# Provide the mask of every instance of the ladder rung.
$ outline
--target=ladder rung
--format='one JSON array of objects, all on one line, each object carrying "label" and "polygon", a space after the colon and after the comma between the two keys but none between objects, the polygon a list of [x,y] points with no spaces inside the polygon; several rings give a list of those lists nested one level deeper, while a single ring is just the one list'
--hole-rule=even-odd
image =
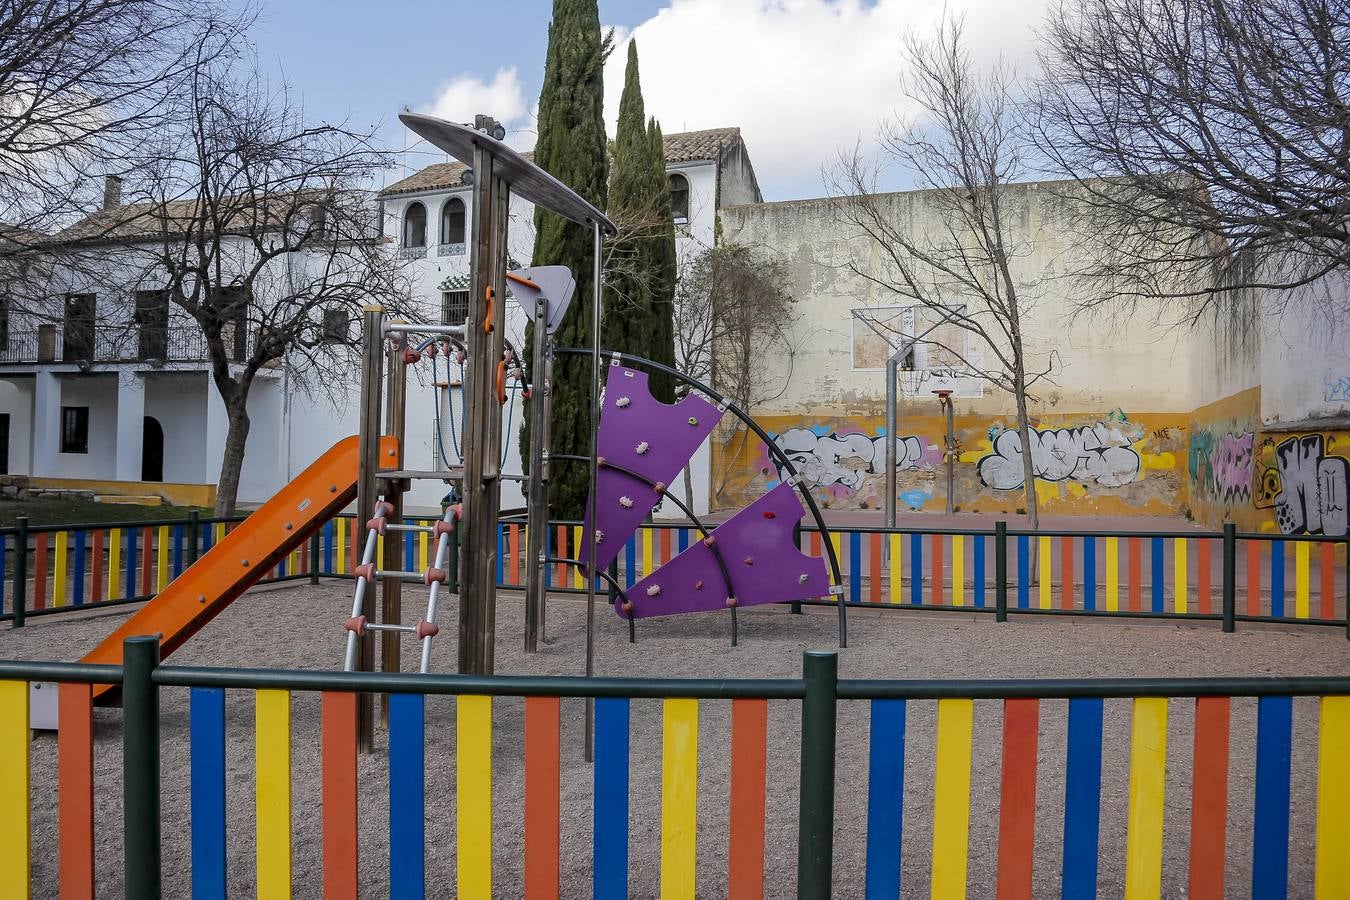
[{"label": "ladder rung", "polygon": [[411,633],[416,633],[416,627],[412,626],[376,623],[378,624],[366,624],[365,629],[372,631],[406,632]]},{"label": "ladder rung", "polygon": [[420,582],[424,581],[424,573],[395,570],[380,570],[376,569],[375,578],[396,578],[402,581],[411,581]]},{"label": "ladder rung", "polygon": [[385,527],[390,531],[424,533],[431,533],[435,531],[434,527],[430,526],[406,524],[390,524]]},{"label": "ladder rung", "polygon": [[443,470],[383,470],[377,473],[377,478],[383,480],[397,480],[426,479],[447,481],[462,480],[464,475],[462,466]]}]

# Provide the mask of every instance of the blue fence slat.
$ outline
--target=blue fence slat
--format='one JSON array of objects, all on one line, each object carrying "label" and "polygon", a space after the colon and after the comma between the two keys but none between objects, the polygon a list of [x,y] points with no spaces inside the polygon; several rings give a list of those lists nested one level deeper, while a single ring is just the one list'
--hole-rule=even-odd
[{"label": "blue fence slat", "polygon": [[330,574],[334,572],[334,556],[335,526],[333,521],[329,520],[323,527],[322,536],[322,572]]},{"label": "blue fence slat", "polygon": [[593,900],[624,900],[628,897],[629,761],[629,744],[630,712],[628,698],[597,698],[595,702],[595,742],[593,820]]},{"label": "blue fence slat", "polygon": [[1017,540],[1017,607],[1023,609],[1029,608],[1030,603],[1029,596],[1030,581],[1029,538],[1025,535],[1018,535]]},{"label": "blue fence slat", "polygon": [[1284,548],[1285,542],[1281,540],[1271,540],[1270,547],[1271,616],[1280,617],[1285,615],[1285,559]]},{"label": "blue fence slat", "polygon": [[[416,533],[406,533],[403,539],[404,555],[404,571],[416,571],[418,567],[416,555]],[[499,526],[497,563],[498,577],[498,584],[502,584],[502,561],[504,554],[501,538],[501,526]]]},{"label": "blue fence slat", "polygon": [[686,528],[680,528],[678,534],[678,548],[679,552],[683,552],[688,549],[690,541],[690,529]]},{"label": "blue fence slat", "polygon": [[224,689],[195,687],[190,690],[190,805],[192,897],[196,900],[225,900],[227,893],[225,706]]},{"label": "blue fence slat", "polygon": [[1093,611],[1097,609],[1096,600],[1097,595],[1096,584],[1096,539],[1086,535],[1082,540],[1083,572],[1083,596],[1084,610]]},{"label": "blue fence slat", "polygon": [[136,588],[136,580],[138,548],[138,539],[141,533],[139,529],[133,528],[123,529],[126,547],[125,562],[125,597],[134,597],[138,595]]},{"label": "blue fence slat", "polygon": [[624,574],[625,588],[632,587],[637,579],[636,544],[637,540],[636,535],[629,537],[624,549],[625,559],[625,570]]},{"label": "blue fence slat", "polygon": [[215,527],[215,523],[209,522],[203,522],[201,527],[202,547],[202,553],[204,554],[210,550],[214,543]]},{"label": "blue fence slat", "polygon": [[909,570],[911,585],[911,604],[918,605],[923,602],[923,571],[922,556],[923,552],[922,535],[914,533],[910,535]]},{"label": "blue fence slat", "polygon": [[1097,893],[1097,880],[1100,809],[1103,710],[1103,701],[1099,698],[1080,698],[1069,700],[1065,800],[1065,819],[1062,873],[1062,899],[1067,900],[1095,900]]},{"label": "blue fence slat", "polygon": [[1151,561],[1151,599],[1152,611],[1156,613],[1164,613],[1165,563],[1165,549],[1164,538],[1152,538],[1150,555]]},{"label": "blue fence slat", "polygon": [[390,896],[402,900],[421,900],[425,890],[424,694],[389,694],[389,810]]},{"label": "blue fence slat", "polygon": [[898,897],[900,890],[900,864],[902,829],[905,718],[906,706],[903,700],[879,699],[871,701],[868,789],[865,897],[869,900]]},{"label": "blue fence slat", "polygon": [[73,561],[73,605],[83,605],[85,599],[86,534],[86,532],[81,530],[74,533]]},{"label": "blue fence slat", "polygon": [[861,532],[854,531],[848,533],[849,573],[849,601],[856,603],[861,602],[862,562],[861,541]]},{"label": "blue fence slat", "polygon": [[172,572],[174,579],[182,574],[184,557],[184,540],[185,534],[183,526],[177,525],[173,527],[172,538]]},{"label": "blue fence slat", "polygon": [[986,590],[985,537],[981,535],[972,536],[974,556],[973,577],[974,603],[976,607],[983,608],[986,604]]},{"label": "blue fence slat", "polygon": [[1260,697],[1258,704],[1256,750],[1252,885],[1251,897],[1255,900],[1285,900],[1287,895],[1288,869],[1291,737],[1292,733],[1292,697]]}]

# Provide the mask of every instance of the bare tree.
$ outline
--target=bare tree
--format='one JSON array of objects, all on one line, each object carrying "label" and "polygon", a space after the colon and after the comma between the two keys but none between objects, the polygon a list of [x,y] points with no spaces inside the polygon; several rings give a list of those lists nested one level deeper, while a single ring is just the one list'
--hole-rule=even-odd
[{"label": "bare tree", "polygon": [[105,266],[131,273],[129,280],[139,288],[137,316],[169,314],[150,309],[157,304],[200,332],[216,389],[224,403],[228,424],[218,486],[217,514],[233,513],[250,425],[248,398],[260,371],[281,367],[288,369],[291,387],[340,398],[348,390],[359,350],[351,332],[364,304],[379,302],[396,315],[406,311],[409,290],[395,256],[377,234],[376,216],[364,187],[388,161],[372,144],[371,134],[338,125],[309,123],[284,90],[270,91],[256,74],[239,78],[226,68],[204,64],[175,108],[178,125],[146,152],[138,171],[140,202],[108,208],[82,223],[73,238],[84,237],[86,255],[101,254]]},{"label": "bare tree", "polygon": [[[1128,309],[1153,298],[1186,298],[1179,311],[1193,318],[1231,288],[1289,288],[1313,283],[1329,272],[1350,267],[1350,3],[1333,0],[1064,0],[1047,18],[1042,55],[1044,77],[1033,108],[1039,147],[1056,169],[1077,179],[1080,216],[1076,229],[1100,243],[1085,304],[1123,303]],[[1235,286],[1227,256],[1235,250],[1248,251],[1260,262]],[[1345,298],[1336,296],[1327,306],[1345,312]]]},{"label": "bare tree", "polygon": [[883,156],[912,173],[934,218],[929,226],[897,209],[895,196],[875,192],[878,162],[868,163],[858,151],[843,159],[833,175],[837,215],[866,248],[850,264],[852,271],[888,294],[914,301],[935,322],[953,326],[941,331],[962,339],[939,339],[938,333],[905,335],[936,346],[968,372],[1014,395],[1022,456],[1026,509],[1031,528],[1038,526],[1027,402],[1029,387],[1052,372],[1054,360],[1030,361],[1023,341],[1023,321],[1039,287],[1014,275],[1014,261],[1032,249],[1017,234],[1005,188],[1025,176],[1028,142],[1019,122],[1014,73],[1000,61],[985,73],[977,72],[963,43],[963,20],[948,17],[931,38],[908,35],[902,44],[907,71],[903,91],[916,108],[916,122],[886,127],[882,135]]},{"label": "bare tree", "polygon": [[[252,16],[251,8],[233,11],[215,0],[8,0],[0,5],[0,220],[10,227],[51,232],[87,198],[83,189],[94,182],[86,176],[91,167],[107,173],[126,165],[128,152],[163,124],[167,100],[204,60],[210,60],[227,51]],[[8,255],[30,248],[27,241],[10,245]]]},{"label": "bare tree", "polygon": [[[798,340],[793,328],[797,318],[784,264],[755,248],[736,243],[724,242],[689,257],[678,282],[674,318],[676,360],[681,371],[702,382],[714,384],[719,392],[745,410],[778,397],[786,388]],[[749,440],[749,431],[732,422],[730,434],[723,432],[727,443]],[[685,469],[685,499],[692,503],[693,495],[690,471]],[[719,495],[726,485],[726,471],[712,492]]]}]

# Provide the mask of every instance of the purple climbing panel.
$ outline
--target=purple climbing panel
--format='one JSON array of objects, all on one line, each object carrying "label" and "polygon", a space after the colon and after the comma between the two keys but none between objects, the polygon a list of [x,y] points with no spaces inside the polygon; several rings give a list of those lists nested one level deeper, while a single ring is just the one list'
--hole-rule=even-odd
[{"label": "purple climbing panel", "polygon": [[[653,483],[670,485],[719,421],[722,411],[693,393],[671,406],[656,400],[649,391],[647,373],[620,366],[610,366],[607,374],[598,433],[598,454],[606,463],[598,471],[596,500],[597,528],[596,566],[603,570],[618,556],[627,541],[654,508],[660,496],[652,486],[617,469],[609,468],[611,464],[638,474]],[[585,550],[577,552],[584,564]],[[589,534],[589,514],[584,525]]]},{"label": "purple climbing panel", "polygon": [[[805,513],[793,485],[782,483],[717,527],[712,534],[725,565],[737,607],[828,596],[829,586],[824,560],[801,553],[793,541],[793,527]],[[632,616],[638,618],[727,608],[728,592],[713,549],[704,540],[694,544],[625,592],[633,607]]]}]

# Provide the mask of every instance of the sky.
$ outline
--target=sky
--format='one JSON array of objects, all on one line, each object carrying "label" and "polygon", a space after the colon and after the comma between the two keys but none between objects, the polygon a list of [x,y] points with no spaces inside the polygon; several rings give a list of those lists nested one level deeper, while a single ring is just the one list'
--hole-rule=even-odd
[{"label": "sky", "polygon": [[[972,55],[980,63],[1001,55],[1026,72],[1033,62],[1032,41],[1049,0],[599,0],[602,26],[615,29],[616,47],[605,72],[605,104],[609,133],[613,135],[628,40],[636,39],[646,111],[660,120],[665,133],[739,125],[766,200],[814,198],[827,193],[822,172],[839,154],[860,144],[869,152],[882,125],[909,115],[899,91],[901,37],[909,30],[930,31],[945,8],[965,16]],[[255,0],[261,17],[252,35],[261,67],[292,90],[312,118],[378,127],[381,140],[399,154],[400,168],[388,174],[391,181],[445,156],[403,130],[396,117],[405,107],[459,121],[487,112],[507,124],[509,142],[522,149],[533,147],[536,110],[547,45],[551,0],[514,0],[489,4],[459,0],[389,0],[374,7],[366,0]],[[909,177],[902,171],[886,171],[882,187],[903,187]]]}]

